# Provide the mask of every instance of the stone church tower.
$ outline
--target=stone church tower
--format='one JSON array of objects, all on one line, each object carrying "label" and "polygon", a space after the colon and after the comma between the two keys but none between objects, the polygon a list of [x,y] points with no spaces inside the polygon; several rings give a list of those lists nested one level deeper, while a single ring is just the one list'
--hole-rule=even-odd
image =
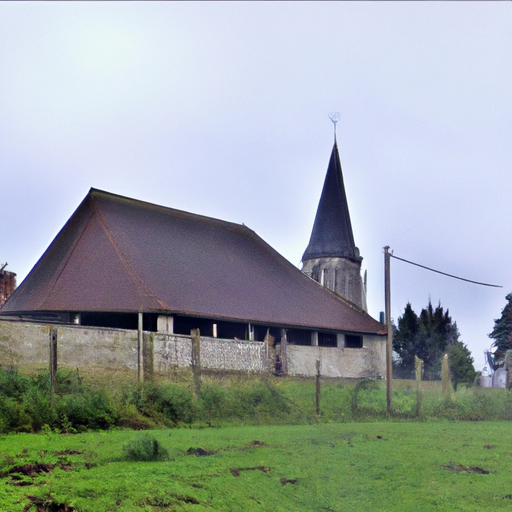
[{"label": "stone church tower", "polygon": [[347,299],[366,311],[366,295],[361,276],[361,268],[362,258],[359,253],[359,249],[355,245],[343,179],[337,144],[335,139],[325,180],[310,240],[302,258],[303,265],[302,271],[326,287]]}]

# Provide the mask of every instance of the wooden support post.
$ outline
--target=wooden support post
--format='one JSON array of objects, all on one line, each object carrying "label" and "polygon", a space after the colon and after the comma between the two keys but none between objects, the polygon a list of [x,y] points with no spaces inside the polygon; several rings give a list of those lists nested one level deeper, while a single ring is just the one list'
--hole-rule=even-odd
[{"label": "wooden support post", "polygon": [[320,373],[320,360],[316,360],[316,415],[319,416],[320,414],[320,403],[321,394]]},{"label": "wooden support post", "polygon": [[194,384],[194,389],[196,396],[199,396],[201,388],[201,366],[200,345],[201,341],[199,329],[191,329],[192,347],[191,362]]},{"label": "wooden support post", "polygon": [[449,361],[449,357],[447,353],[445,353],[442,360],[442,368],[441,372],[442,380],[442,389],[443,399],[447,402],[449,402],[451,398],[450,382]]},{"label": "wooden support post", "polygon": [[416,388],[416,415],[419,417],[421,413],[421,408],[422,394],[421,385],[423,369],[423,361],[416,356],[415,357],[415,366]]},{"label": "wooden support post", "polygon": [[55,384],[57,369],[58,362],[57,353],[57,328],[53,326],[50,326],[49,331],[49,368],[50,390],[50,401],[53,406],[54,400]]},{"label": "wooden support post", "polygon": [[389,246],[384,247],[385,263],[385,317],[387,328],[386,357],[386,390],[387,412],[389,415],[392,410],[392,335],[391,312],[390,283],[390,261]]},{"label": "wooden support post", "polygon": [[138,316],[138,327],[137,350],[137,374],[138,382],[141,383],[144,381],[144,372],[143,367],[144,363],[143,358],[143,347],[144,343],[143,336],[143,313],[139,311]]},{"label": "wooden support post", "polygon": [[282,370],[282,375],[288,375],[288,356],[287,351],[288,353],[287,333],[285,329],[281,329],[281,336],[280,351]]}]

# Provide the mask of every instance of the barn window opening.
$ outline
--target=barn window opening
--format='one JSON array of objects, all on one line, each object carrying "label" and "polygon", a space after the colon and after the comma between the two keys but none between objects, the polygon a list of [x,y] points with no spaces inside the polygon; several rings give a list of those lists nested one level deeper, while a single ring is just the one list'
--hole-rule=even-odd
[{"label": "barn window opening", "polygon": [[337,347],[337,337],[336,333],[320,332],[318,332],[318,346],[321,347]]},{"label": "barn window opening", "polygon": [[110,328],[126,329],[135,330],[138,328],[138,319],[137,314],[127,313],[105,312],[81,312],[81,325],[84,326]]},{"label": "barn window opening", "polygon": [[210,320],[202,318],[180,316],[176,315],[174,319],[174,330],[175,334],[190,335],[192,329],[199,329],[201,336],[213,337],[213,322]]},{"label": "barn window opening", "polygon": [[345,348],[363,348],[363,336],[359,335],[345,335]]},{"label": "barn window opening", "polygon": [[287,342],[294,345],[311,345],[311,331],[300,329],[287,329]]}]

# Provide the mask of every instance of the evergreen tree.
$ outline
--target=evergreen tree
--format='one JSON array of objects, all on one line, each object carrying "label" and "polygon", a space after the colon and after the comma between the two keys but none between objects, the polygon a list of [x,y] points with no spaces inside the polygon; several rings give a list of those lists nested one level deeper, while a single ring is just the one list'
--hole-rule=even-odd
[{"label": "evergreen tree", "polygon": [[494,355],[494,360],[498,361],[504,358],[506,351],[512,349],[512,293],[509,293],[506,297],[507,303],[503,310],[500,318],[495,320],[494,329],[489,335],[490,338],[494,339],[492,346],[496,348]]},{"label": "evergreen tree", "polygon": [[456,324],[453,323],[448,310],[444,311],[440,304],[434,309],[430,300],[428,306],[422,309],[418,317],[408,302],[403,315],[398,320],[398,326],[394,330],[393,348],[400,358],[395,365],[400,375],[411,377],[414,371],[414,355],[424,361],[424,374],[427,379],[437,379],[440,375],[442,358],[447,349],[448,345],[458,342],[459,333]]},{"label": "evergreen tree", "polygon": [[398,371],[403,377],[414,371],[414,359],[416,352],[415,342],[419,329],[419,320],[410,303],[407,303],[403,315],[398,320],[398,327],[393,326],[393,349],[399,356],[398,367]]},{"label": "evergreen tree", "polygon": [[[471,353],[465,344],[460,341],[455,341],[450,344],[447,351],[449,356],[450,375],[454,390],[456,391],[459,384],[471,385],[474,381],[476,377],[476,372],[473,365],[474,360],[471,355]],[[454,325],[457,330],[456,324]]]}]

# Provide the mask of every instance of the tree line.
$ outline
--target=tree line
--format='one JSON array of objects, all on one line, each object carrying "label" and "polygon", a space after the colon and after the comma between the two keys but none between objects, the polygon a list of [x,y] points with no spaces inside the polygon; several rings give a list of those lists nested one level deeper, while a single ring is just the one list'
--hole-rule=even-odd
[{"label": "tree line", "polygon": [[427,380],[438,380],[441,376],[441,368],[443,355],[448,352],[450,365],[451,379],[455,390],[459,384],[472,384],[477,376],[473,365],[474,361],[468,348],[460,339],[460,334],[456,322],[453,322],[448,310],[444,310],[440,303],[434,308],[430,300],[427,307],[423,308],[418,316],[409,302],[406,306],[404,312],[393,327],[393,349],[396,355],[393,365],[395,378],[414,378],[415,364],[415,356],[422,360],[424,364],[424,373],[423,378]]}]

